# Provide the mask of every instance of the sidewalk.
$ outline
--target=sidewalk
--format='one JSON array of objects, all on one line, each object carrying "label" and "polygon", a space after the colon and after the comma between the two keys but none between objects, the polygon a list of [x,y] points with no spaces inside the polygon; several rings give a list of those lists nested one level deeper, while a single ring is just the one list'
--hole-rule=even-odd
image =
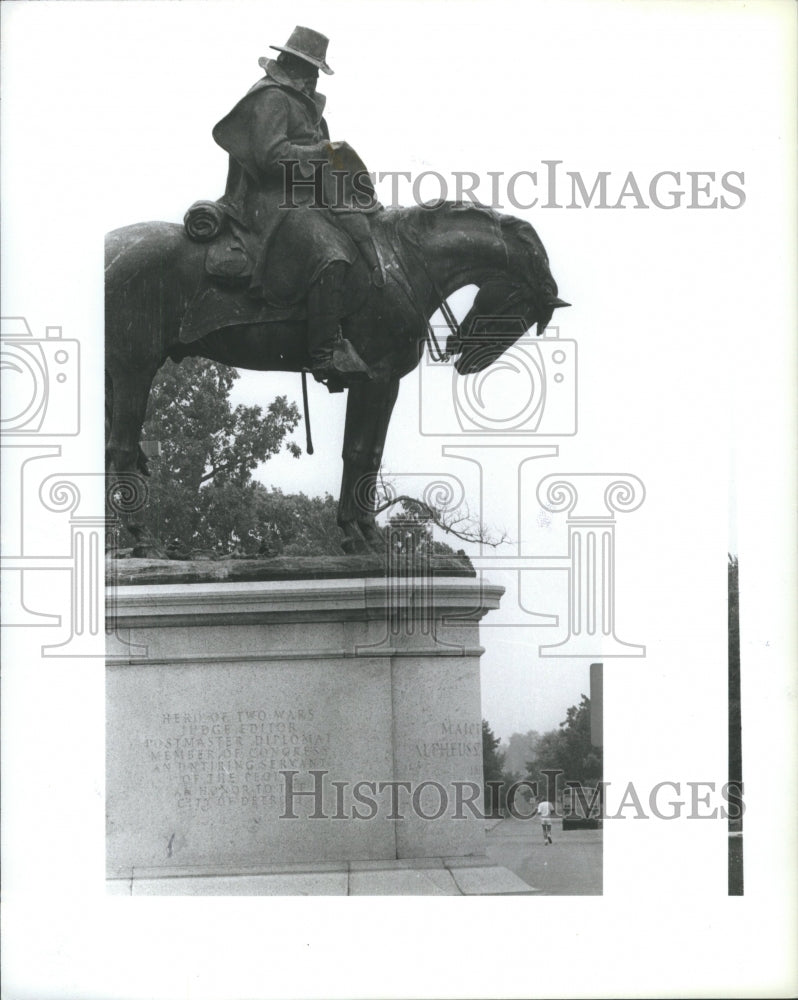
[{"label": "sidewalk", "polygon": [[487,834],[487,854],[492,861],[507,868],[543,895],[601,895],[603,883],[603,830],[579,830],[563,832],[561,820],[554,819],[552,831],[553,845],[544,846],[540,823],[537,819],[523,820],[507,818],[492,827]]}]

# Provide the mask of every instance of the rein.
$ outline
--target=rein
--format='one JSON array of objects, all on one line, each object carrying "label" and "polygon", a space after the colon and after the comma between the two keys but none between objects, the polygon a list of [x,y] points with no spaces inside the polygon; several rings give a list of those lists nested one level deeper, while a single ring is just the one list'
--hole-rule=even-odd
[{"label": "rein", "polygon": [[[419,304],[406,270],[398,254],[394,253],[398,269],[403,280],[397,282],[426,327],[426,340],[431,358],[435,362],[445,362],[461,350],[463,341],[462,328],[453,313],[446,298],[442,293],[433,275],[429,270],[424,259],[422,250],[415,239],[405,234],[402,234],[405,241],[410,247],[417,261],[426,272],[438,300],[441,313],[451,334],[453,342],[457,345],[457,350],[451,351],[442,349],[430,321],[424,314]],[[505,311],[527,297],[527,290],[518,288],[508,296],[504,303]]]},{"label": "rein", "polygon": [[[461,343],[462,332],[459,324],[450,307],[446,298],[442,296],[433,277],[433,284],[436,294],[441,299],[439,308],[446,322],[452,336],[458,344]],[[427,320],[428,348],[434,362],[444,362],[449,360],[452,354],[448,351],[441,351],[431,323]]]},{"label": "rein", "polygon": [[[453,354],[449,351],[441,348],[433,327],[421,308],[406,270],[399,255],[395,251],[393,255],[402,279],[396,282],[419,316],[426,328],[425,339],[433,362],[448,362]],[[461,328],[448,303],[447,299],[441,292],[433,275],[429,273],[429,278],[439,303],[439,308],[454,340],[459,344],[462,338]],[[416,241],[405,235],[404,239],[409,244],[422,267],[428,271],[419,246]]]}]

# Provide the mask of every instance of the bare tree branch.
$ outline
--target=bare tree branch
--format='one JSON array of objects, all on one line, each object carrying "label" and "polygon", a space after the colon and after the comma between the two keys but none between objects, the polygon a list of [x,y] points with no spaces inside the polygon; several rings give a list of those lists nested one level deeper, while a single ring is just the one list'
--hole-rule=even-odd
[{"label": "bare tree branch", "polygon": [[217,475],[239,466],[243,467],[243,463],[238,456],[226,462],[223,462],[216,466],[213,466],[210,471],[202,476],[199,481],[200,485],[207,481],[212,479]]},{"label": "bare tree branch", "polygon": [[[510,540],[505,530],[499,538],[492,538],[481,523],[472,518],[467,506],[463,515],[447,519],[437,510],[425,502],[409,495],[401,494],[377,505],[374,511],[375,515],[383,512],[400,503],[414,507],[430,521],[446,533],[451,534],[463,541],[480,543],[495,548]],[[380,475],[380,484],[386,495],[390,491]]]}]

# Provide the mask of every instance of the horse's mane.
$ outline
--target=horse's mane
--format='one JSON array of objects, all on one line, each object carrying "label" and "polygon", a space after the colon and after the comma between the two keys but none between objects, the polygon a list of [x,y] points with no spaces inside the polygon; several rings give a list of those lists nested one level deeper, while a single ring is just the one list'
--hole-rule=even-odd
[{"label": "horse's mane", "polygon": [[511,215],[503,214],[488,206],[469,201],[445,201],[406,207],[390,208],[376,216],[375,220],[393,232],[408,229],[417,236],[432,227],[449,222],[456,223],[464,217],[486,221],[493,227],[495,234],[506,242],[517,240],[527,247],[532,255],[548,265],[548,257],[536,231],[530,223]]},{"label": "horse's mane", "polygon": [[389,224],[407,225],[418,231],[427,227],[438,224],[443,221],[457,221],[457,216],[470,215],[483,218],[498,226],[504,217],[490,207],[468,201],[445,201],[418,204],[410,207],[392,207],[374,217]]},{"label": "horse's mane", "polygon": [[542,242],[533,226],[526,221],[510,215],[501,215],[497,214],[500,221],[500,225],[505,238],[511,237],[516,239],[526,246],[534,258],[543,262],[548,269],[548,257]]}]

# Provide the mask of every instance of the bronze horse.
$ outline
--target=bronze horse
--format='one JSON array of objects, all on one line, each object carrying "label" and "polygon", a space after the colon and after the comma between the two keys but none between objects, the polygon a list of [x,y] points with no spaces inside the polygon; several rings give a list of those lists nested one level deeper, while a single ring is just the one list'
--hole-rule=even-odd
[{"label": "bronze horse", "polygon": [[[472,204],[444,203],[438,206],[385,210],[372,219],[372,232],[383,259],[387,280],[383,288],[372,287],[362,276],[353,289],[349,312],[342,321],[342,331],[375,374],[376,379],[348,388],[338,522],[344,534],[343,549],[349,553],[383,547],[375,522],[374,485],[379,472],[388,427],[401,378],[418,366],[428,332],[428,321],[446,297],[467,284],[479,287],[473,306],[460,327],[461,335],[448,337],[447,351],[456,356],[455,368],[460,375],[477,372],[488,366],[517,340],[521,332],[537,324],[538,336],[545,330],[555,308],[562,305],[544,247],[531,224]],[[153,377],[166,359],[200,356],[232,366],[257,370],[301,371],[309,367],[304,317],[276,313],[272,322],[224,326],[186,345],[180,342],[181,323],[203,282],[205,245],[190,241],[181,225],[151,221],[110,232],[106,242],[106,464],[110,477],[141,470],[139,440]],[[358,278],[358,264],[350,269]]]}]

